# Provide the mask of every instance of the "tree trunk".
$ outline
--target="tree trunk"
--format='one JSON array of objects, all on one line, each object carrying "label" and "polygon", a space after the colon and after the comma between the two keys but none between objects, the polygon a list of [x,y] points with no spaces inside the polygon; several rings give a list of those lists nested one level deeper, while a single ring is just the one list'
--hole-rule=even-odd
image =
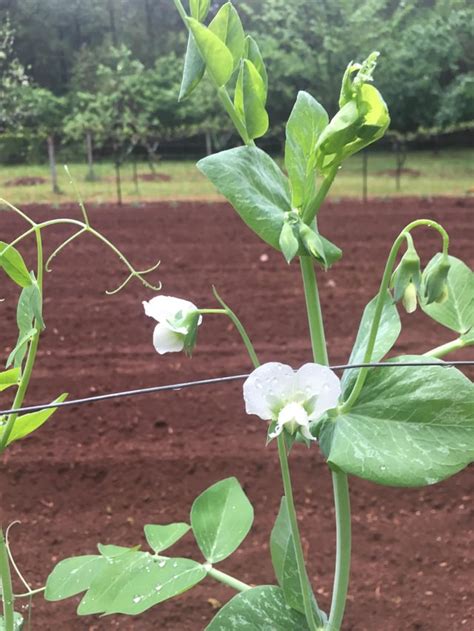
[{"label": "tree trunk", "polygon": [[206,130],[205,133],[206,153],[207,157],[211,155],[213,150],[212,143],[212,136],[210,130]]},{"label": "tree trunk", "polygon": [[364,204],[367,203],[368,197],[368,154],[365,150],[362,154],[362,171],[363,185],[362,196]]},{"label": "tree trunk", "polygon": [[86,143],[87,160],[88,166],[88,171],[85,180],[88,181],[95,181],[96,179],[94,171],[93,155],[93,151],[92,134],[89,132],[87,132],[85,137]]},{"label": "tree trunk", "polygon": [[55,156],[54,135],[49,135],[47,139],[48,153],[50,169],[52,188],[53,193],[60,194],[61,192],[58,185],[57,174],[56,161]]},{"label": "tree trunk", "polygon": [[122,199],[121,180],[120,165],[120,161],[116,160],[115,163],[116,188],[117,198],[117,203],[120,207],[122,204]]},{"label": "tree trunk", "polygon": [[115,13],[114,0],[108,0],[109,23],[113,46],[117,48],[118,42]]},{"label": "tree trunk", "polygon": [[133,155],[133,160],[132,164],[133,170],[133,179],[135,191],[135,195],[139,195],[139,186],[138,181],[137,162],[136,157],[137,156]]}]

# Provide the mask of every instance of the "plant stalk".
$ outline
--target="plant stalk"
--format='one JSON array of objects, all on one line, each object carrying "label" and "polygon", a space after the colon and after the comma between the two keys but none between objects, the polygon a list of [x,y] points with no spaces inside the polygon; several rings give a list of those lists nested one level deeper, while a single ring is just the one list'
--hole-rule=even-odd
[{"label": "plant stalk", "polygon": [[2,590],[3,614],[3,623],[4,631],[14,631],[14,602],[8,552],[6,546],[3,530],[0,527],[0,578]]},{"label": "plant stalk", "polygon": [[426,356],[431,357],[440,358],[451,352],[453,352],[462,348],[469,345],[460,337],[456,339],[432,349],[423,354]]},{"label": "plant stalk", "polygon": [[251,589],[251,586],[233,577],[228,574],[216,569],[212,567],[210,569],[206,564],[205,567],[208,575],[218,581],[228,586],[237,591],[242,592]]}]

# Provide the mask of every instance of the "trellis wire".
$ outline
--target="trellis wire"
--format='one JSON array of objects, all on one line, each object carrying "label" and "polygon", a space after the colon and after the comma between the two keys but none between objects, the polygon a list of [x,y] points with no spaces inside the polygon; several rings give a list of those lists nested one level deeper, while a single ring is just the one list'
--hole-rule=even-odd
[{"label": "trellis wire", "polygon": [[[243,374],[198,380],[187,382],[143,388],[99,395],[55,403],[41,404],[4,410],[0,410],[0,415],[8,415],[13,413],[28,412],[92,403],[108,400],[139,395],[155,393],[165,391],[177,391],[185,388],[203,385],[209,385],[219,383],[246,379],[250,374]],[[456,361],[397,362],[379,362],[352,364],[337,365],[329,366],[333,370],[339,370],[369,368],[412,367],[435,366],[465,366],[474,365],[474,360],[460,360]]]}]

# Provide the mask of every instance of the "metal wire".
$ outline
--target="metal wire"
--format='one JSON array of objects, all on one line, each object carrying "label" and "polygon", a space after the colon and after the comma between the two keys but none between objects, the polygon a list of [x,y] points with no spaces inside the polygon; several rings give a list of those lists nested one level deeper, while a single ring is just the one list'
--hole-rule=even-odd
[{"label": "metal wire", "polygon": [[[243,374],[198,380],[187,382],[143,388],[99,395],[71,400],[55,403],[39,404],[13,409],[0,410],[0,416],[14,413],[29,412],[33,412],[41,410],[71,406],[108,400],[167,391],[177,391],[185,388],[246,379],[250,374]],[[435,366],[449,367],[450,366],[467,366],[474,365],[474,360],[461,360],[457,361],[437,361],[415,362],[381,362],[335,365],[329,367],[333,370],[339,370],[369,368],[414,367]]]}]

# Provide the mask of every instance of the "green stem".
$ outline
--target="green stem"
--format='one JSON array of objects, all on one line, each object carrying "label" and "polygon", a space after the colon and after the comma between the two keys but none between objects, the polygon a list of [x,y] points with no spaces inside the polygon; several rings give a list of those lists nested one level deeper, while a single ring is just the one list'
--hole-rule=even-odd
[{"label": "green stem", "polygon": [[306,302],[313,354],[315,362],[326,365],[329,364],[323,323],[321,307],[318,290],[316,276],[312,259],[308,256],[302,256],[300,259],[300,265],[303,279]]},{"label": "green stem", "polygon": [[343,471],[332,471],[333,492],[335,507],[335,516],[337,528],[336,537],[336,561],[333,591],[333,595],[330,614],[328,625],[328,630],[335,631],[340,630],[343,619],[349,584],[351,559],[351,516],[348,477]]},{"label": "green stem", "polygon": [[226,314],[227,316],[227,312],[226,309],[198,309],[198,313],[202,315],[211,314]]},{"label": "green stem", "polygon": [[4,631],[14,631],[14,602],[8,552],[6,546],[3,530],[0,527],[0,579],[3,607],[3,625]]},{"label": "green stem", "polygon": [[208,575],[218,581],[228,586],[237,591],[242,592],[251,589],[251,586],[233,577],[228,574],[214,568],[204,565]]},{"label": "green stem", "polygon": [[460,337],[452,341],[439,346],[428,351],[423,355],[430,357],[440,358],[451,352],[453,352],[462,348],[471,345],[464,341],[461,337]]},{"label": "green stem", "polygon": [[338,166],[331,168],[331,170],[322,182],[317,194],[312,204],[309,205],[305,210],[303,216],[303,221],[308,224],[312,222],[316,216],[322,204],[325,199],[337,173],[338,167]]},{"label": "green stem", "polygon": [[24,598],[31,597],[37,594],[44,592],[46,588],[45,586],[42,587],[37,589],[31,590],[28,592],[14,595],[15,599],[18,598]]},{"label": "green stem", "polygon": [[297,566],[301,588],[306,619],[311,631],[316,631],[324,626],[321,616],[314,609],[312,605],[311,598],[312,591],[306,569],[295,507],[287,453],[284,435],[282,432],[277,438],[279,458],[283,482],[284,494],[286,499],[291,528],[295,550]]},{"label": "green stem", "polygon": [[[37,331],[31,341],[28,351],[27,358],[18,389],[13,403],[12,408],[19,408],[23,403],[30,380],[35,361],[38,348],[41,331],[38,323],[36,319],[34,325]],[[42,292],[43,280],[43,252],[41,232],[38,226],[35,229],[37,248],[37,280],[40,291]],[[9,415],[9,416],[3,432],[0,438],[0,454],[4,451],[18,415],[16,412]]]},{"label": "green stem", "polygon": [[[371,360],[380,323],[386,297],[396,260],[398,252],[408,233],[416,227],[425,226],[435,229],[440,233],[443,241],[443,254],[447,254],[449,243],[449,236],[443,227],[436,222],[426,219],[422,219],[411,222],[403,229],[393,244],[388,257],[381,282],[366,350],[362,363],[369,363]],[[370,368],[362,368],[359,371],[353,388],[348,398],[341,407],[340,413],[346,413],[352,408],[358,397],[364,385],[369,369]]]}]

